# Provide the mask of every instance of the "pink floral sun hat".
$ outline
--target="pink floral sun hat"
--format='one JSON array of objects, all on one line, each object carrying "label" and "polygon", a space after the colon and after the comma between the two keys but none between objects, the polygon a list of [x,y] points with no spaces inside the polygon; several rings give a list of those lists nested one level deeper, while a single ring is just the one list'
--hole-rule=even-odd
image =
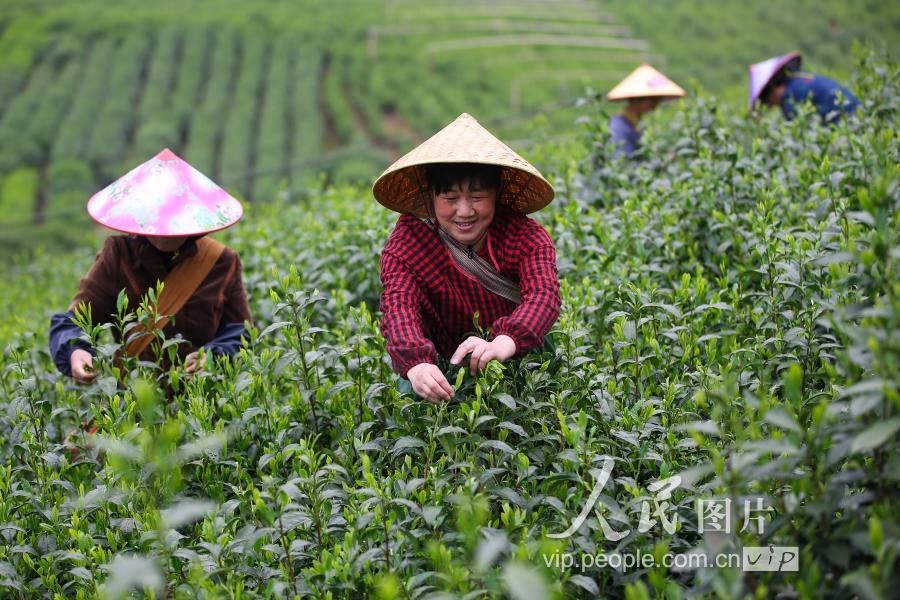
[{"label": "pink floral sun hat", "polygon": [[166,236],[189,236],[206,234],[226,228],[237,222],[243,215],[242,205],[218,185],[167,148],[151,159],[138,166],[90,198],[87,209],[91,217],[100,224],[118,231],[141,235]]},{"label": "pink floral sun hat", "polygon": [[749,67],[749,109],[752,111],[764,88],[781,69],[787,66],[792,70],[799,70],[802,59],[800,53],[795,51],[779,56],[774,57],[758,63],[751,64]]}]

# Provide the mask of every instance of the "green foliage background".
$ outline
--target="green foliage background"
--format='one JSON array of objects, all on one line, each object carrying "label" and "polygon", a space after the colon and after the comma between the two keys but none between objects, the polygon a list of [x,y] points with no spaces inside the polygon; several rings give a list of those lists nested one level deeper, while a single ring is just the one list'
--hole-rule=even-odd
[{"label": "green foliage background", "polygon": [[[823,129],[811,113],[785,124],[776,113],[748,120],[742,101],[701,94],[657,110],[647,124],[643,159],[634,163],[615,158],[606,127],[608,107],[588,94],[574,111],[582,117],[569,136],[554,140],[549,118],[533,117],[543,143],[519,146],[551,178],[558,192],[555,202],[537,215],[557,243],[564,309],[552,334],[556,348],[473,377],[461,371],[450,374],[458,389],[456,401],[439,408],[399,393],[377,328],[378,256],[395,218],[372,200],[368,185],[311,185],[304,194],[250,204],[244,221],[219,236],[241,253],[255,320],[252,343],[234,362],[211,365],[203,375],[189,379],[177,365],[165,373],[150,364],[116,364],[108,330],[89,331],[99,350],[99,383],[83,388],[56,374],[46,352],[47,316],[65,307],[99,242],[81,242],[65,254],[37,249],[1,264],[0,341],[0,597],[122,598],[133,589],[139,597],[635,598],[891,597],[898,584],[900,432],[900,267],[897,120],[900,74],[893,58],[869,50],[845,57],[848,82],[864,102],[860,117]],[[668,569],[660,565],[629,570],[560,568],[553,557],[648,553],[660,561],[669,553],[719,554],[767,545],[799,547],[801,569],[795,573],[745,573],[740,568]],[[637,526],[652,483],[679,475],[668,511],[679,518],[675,532]],[[731,499],[733,528],[727,536],[698,531],[696,502],[705,499]],[[595,511],[571,538],[554,541],[585,505],[605,462],[615,465]],[[64,437],[90,419],[98,430],[77,455],[64,449]],[[768,506],[764,532],[741,528],[747,500]],[[93,16],[100,30],[138,12],[126,5]],[[34,187],[34,174],[27,167],[2,182],[11,189]],[[12,15],[30,8],[4,4],[3,40],[12,29]],[[613,544],[602,533],[600,516],[625,536]],[[229,19],[253,19],[253,7],[234,4]],[[113,326],[153,317],[146,305]],[[285,8],[270,18],[286,27],[298,16]],[[141,9],[164,24],[173,18],[161,7]],[[178,28],[211,17],[188,10]],[[53,30],[52,6],[73,10],[67,3],[47,3],[47,32]],[[70,178],[84,177],[83,165],[66,164]],[[159,352],[171,352],[172,341],[159,339]]]},{"label": "green foliage background", "polygon": [[82,208],[90,195],[167,146],[244,200],[264,202],[279,198],[302,202],[330,182],[367,182],[395,158],[463,112],[469,112],[517,149],[576,136],[585,88],[605,92],[643,60],[655,64],[694,93],[706,90],[739,107],[745,96],[747,64],[796,48],[803,51],[808,68],[845,79],[853,74],[853,42],[895,48],[900,24],[896,2],[740,2],[556,0],[552,2],[459,2],[270,0],[256,3],[228,0],[84,2],[0,0],[0,246],[11,253],[43,244],[58,247],[83,241],[80,225],[90,224]]},{"label": "green foliage background", "polygon": [[651,0],[611,0],[607,4],[621,22],[631,27],[637,35],[652,41],[654,49],[665,57],[665,72],[677,81],[688,82],[695,80],[703,89],[734,102],[747,101],[747,65],[794,50],[800,51],[804,57],[804,68],[814,72],[822,72],[840,80],[852,77],[856,64],[853,58],[854,44],[870,43],[892,49],[897,47],[900,24],[900,5],[876,0],[861,0],[846,2],[823,2],[815,0],[800,0],[788,3],[767,1],[747,2],[728,0],[713,3],[700,0],[657,1]]}]

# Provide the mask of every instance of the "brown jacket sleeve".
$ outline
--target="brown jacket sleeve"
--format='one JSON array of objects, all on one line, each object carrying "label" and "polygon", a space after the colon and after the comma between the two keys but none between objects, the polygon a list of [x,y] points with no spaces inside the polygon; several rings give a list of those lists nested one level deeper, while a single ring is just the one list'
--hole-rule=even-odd
[{"label": "brown jacket sleeve", "polygon": [[252,318],[248,300],[247,293],[242,280],[242,263],[238,254],[230,248],[226,248],[227,253],[233,254],[233,259],[234,271],[230,282],[225,291],[223,310],[221,321],[224,323],[235,323],[252,322]]},{"label": "brown jacket sleeve", "polygon": [[121,236],[112,236],[107,238],[93,265],[80,281],[79,289],[68,309],[73,311],[82,303],[90,305],[92,320],[95,324],[109,321],[116,311],[116,300],[121,288],[120,258],[126,250],[124,240]]}]

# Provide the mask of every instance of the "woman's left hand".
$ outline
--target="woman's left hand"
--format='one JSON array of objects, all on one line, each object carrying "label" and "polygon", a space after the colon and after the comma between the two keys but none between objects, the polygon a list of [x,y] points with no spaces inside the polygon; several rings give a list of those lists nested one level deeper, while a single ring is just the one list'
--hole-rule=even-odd
[{"label": "woman's left hand", "polygon": [[450,360],[451,364],[460,365],[467,354],[471,354],[470,361],[470,371],[473,375],[483,370],[491,360],[497,360],[503,362],[514,356],[516,352],[516,345],[513,339],[505,335],[499,335],[489,342],[477,336],[471,336],[459,345]]},{"label": "woman's left hand", "polygon": [[184,364],[185,370],[188,373],[193,373],[202,370],[205,365],[206,359],[206,354],[202,349],[191,353],[186,356]]}]

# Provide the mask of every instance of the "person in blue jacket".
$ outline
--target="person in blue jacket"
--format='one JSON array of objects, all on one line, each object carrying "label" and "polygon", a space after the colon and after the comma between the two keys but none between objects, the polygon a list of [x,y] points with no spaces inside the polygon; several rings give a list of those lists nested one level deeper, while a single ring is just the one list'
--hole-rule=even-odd
[{"label": "person in blue jacket", "polygon": [[646,114],[655,109],[660,100],[651,98],[630,99],[623,111],[612,116],[609,122],[610,135],[616,144],[616,154],[631,158],[639,150],[642,134],[639,125],[641,118]]},{"label": "person in blue jacket", "polygon": [[858,108],[860,103],[856,96],[846,87],[827,77],[800,71],[801,56],[797,51],[750,65],[750,108],[752,112],[758,100],[770,107],[779,106],[785,118],[789,120],[793,119],[802,105],[807,102],[811,103],[824,124],[835,124],[845,115],[854,114]]}]

